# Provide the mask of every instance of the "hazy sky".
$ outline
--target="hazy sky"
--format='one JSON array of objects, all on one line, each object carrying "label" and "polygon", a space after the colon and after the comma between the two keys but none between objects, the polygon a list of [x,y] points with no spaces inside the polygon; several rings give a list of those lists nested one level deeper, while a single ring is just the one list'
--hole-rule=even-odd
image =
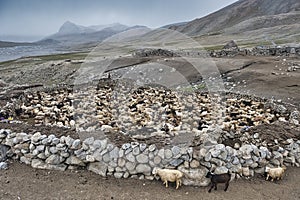
[{"label": "hazy sky", "polygon": [[91,25],[108,24],[118,22],[127,25],[144,25],[155,28],[172,23],[187,21],[204,16],[230,4],[238,0],[0,0],[0,40],[3,35],[26,36],[42,37],[57,32],[59,28],[64,22],[68,20],[77,24],[86,26]]}]

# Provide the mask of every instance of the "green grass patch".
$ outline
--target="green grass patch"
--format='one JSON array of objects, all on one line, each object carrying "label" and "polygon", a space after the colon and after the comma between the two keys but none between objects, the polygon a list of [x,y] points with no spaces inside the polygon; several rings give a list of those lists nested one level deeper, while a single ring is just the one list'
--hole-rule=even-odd
[{"label": "green grass patch", "polygon": [[218,50],[222,50],[224,46],[225,45],[217,45],[213,46],[205,46],[204,49],[208,51]]},{"label": "green grass patch", "polygon": [[18,59],[12,60],[1,62],[0,63],[0,67],[6,67],[16,65],[23,65],[31,63],[33,63],[33,61],[31,60],[25,59],[21,59],[22,58]]},{"label": "green grass patch", "polygon": [[40,63],[46,61],[64,60],[69,59],[74,60],[78,60],[85,59],[89,52],[80,52],[76,53],[72,53],[54,54],[37,56],[23,57],[18,59],[1,62],[0,61],[0,66],[6,66],[14,64],[19,64],[36,63]]},{"label": "green grass patch", "polygon": [[197,90],[202,90],[206,89],[206,85],[205,83],[201,83],[201,84],[190,86],[181,88],[180,90],[184,92],[195,92]]},{"label": "green grass patch", "polygon": [[74,60],[78,60],[83,59],[87,56],[89,52],[81,52],[77,53],[69,53],[57,54],[47,55],[32,57],[35,58],[39,58],[44,61],[48,61],[63,60],[69,59]]},{"label": "green grass patch", "polygon": [[280,39],[273,41],[277,44],[286,44],[291,42],[291,40],[285,39]]},{"label": "green grass patch", "polygon": [[219,31],[217,32],[213,32],[206,34],[209,36],[220,35],[224,32]]},{"label": "green grass patch", "polygon": [[0,66],[10,65],[14,63],[16,61],[14,60],[8,60],[10,61],[6,61],[0,62]]},{"label": "green grass patch", "polygon": [[271,41],[254,41],[256,42],[252,41],[248,41],[250,42],[239,42],[238,45],[240,47],[248,48],[252,48],[258,46],[270,46],[272,45]]}]

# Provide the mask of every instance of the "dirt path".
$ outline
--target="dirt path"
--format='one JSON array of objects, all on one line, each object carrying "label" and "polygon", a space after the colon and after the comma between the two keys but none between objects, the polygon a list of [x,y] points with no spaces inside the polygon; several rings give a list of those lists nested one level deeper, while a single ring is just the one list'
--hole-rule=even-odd
[{"label": "dirt path", "polygon": [[221,73],[231,78],[230,81],[236,85],[232,91],[238,93],[244,93],[269,99],[273,98],[282,100],[283,102],[290,103],[298,107],[300,106],[300,70],[292,71],[288,71],[290,66],[299,66],[300,62],[298,57],[266,57],[244,56],[237,56],[233,58],[218,58],[214,59]]},{"label": "dirt path", "polygon": [[288,168],[286,175],[282,181],[276,182],[265,181],[262,177],[257,177],[251,180],[239,179],[241,180],[235,180],[231,183],[227,192],[223,191],[224,186],[220,185],[218,191],[213,191],[209,194],[206,187],[200,188],[195,187],[183,186],[177,191],[172,183],[169,188],[165,188],[160,181],[153,181],[130,179],[125,179],[105,178],[87,171],[70,171],[62,172],[58,171],[38,170],[16,162],[12,162],[8,170],[0,171],[0,199],[7,200],[22,199],[27,200],[62,199],[66,200],[77,199],[99,199],[103,200],[114,199],[118,200],[121,199],[141,199],[145,200],[147,199],[172,200],[176,199],[189,200],[213,199],[217,200],[262,199],[276,199],[293,200],[300,199],[300,168]]}]

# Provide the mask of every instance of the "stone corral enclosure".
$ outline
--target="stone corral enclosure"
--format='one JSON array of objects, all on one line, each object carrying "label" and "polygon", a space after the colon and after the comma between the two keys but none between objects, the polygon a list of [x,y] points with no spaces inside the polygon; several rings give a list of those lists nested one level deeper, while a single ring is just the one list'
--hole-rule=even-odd
[{"label": "stone corral enclosure", "polygon": [[[17,120],[9,123],[25,123],[37,126],[56,126],[74,130],[73,134],[61,136],[40,132],[18,132],[6,129],[0,129],[0,144],[9,148],[1,154],[18,160],[35,168],[61,170],[85,168],[103,176],[113,176],[117,178],[126,178],[133,177],[153,180],[152,169],[155,167],[180,169],[185,175],[182,184],[189,185],[207,186],[210,180],[205,178],[205,174],[210,170],[220,173],[232,172],[232,178],[249,177],[259,174],[263,174],[265,166],[300,166],[300,145],[299,112],[294,108],[289,108],[279,102],[269,101],[257,98],[232,94],[211,94],[206,92],[188,91],[189,89],[178,91],[155,87],[129,87],[125,84],[113,82],[106,82],[82,88],[66,88],[29,92],[24,92],[22,96],[7,103],[1,112],[3,116],[12,116]],[[293,128],[291,133],[267,135],[268,126],[276,126],[280,123]]]}]

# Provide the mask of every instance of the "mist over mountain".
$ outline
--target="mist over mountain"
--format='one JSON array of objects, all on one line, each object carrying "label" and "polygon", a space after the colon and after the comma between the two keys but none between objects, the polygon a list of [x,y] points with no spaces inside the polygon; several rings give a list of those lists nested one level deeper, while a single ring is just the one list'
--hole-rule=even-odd
[{"label": "mist over mountain", "polygon": [[143,27],[147,28],[144,26],[134,26],[130,27],[119,23],[116,23],[104,25],[100,25],[86,26],[78,25],[69,21],[66,21],[59,29],[57,33],[56,33],[49,36],[38,42],[40,43],[45,41],[46,40],[51,43],[55,42],[60,44],[62,46],[70,46],[86,44],[94,43],[96,44],[102,41],[107,38],[124,31],[137,28]]},{"label": "mist over mountain", "polygon": [[119,23],[108,24],[106,25],[95,25],[86,27],[81,25],[78,25],[69,21],[66,21],[59,29],[56,35],[63,35],[76,34],[80,34],[91,33],[103,30],[108,28],[112,30],[113,31],[123,31],[130,27],[127,26]]},{"label": "mist over mountain", "polygon": [[91,28],[78,25],[75,24],[69,21],[66,21],[59,29],[57,33],[57,35],[61,35],[76,34],[86,33],[93,32],[96,30]]}]

